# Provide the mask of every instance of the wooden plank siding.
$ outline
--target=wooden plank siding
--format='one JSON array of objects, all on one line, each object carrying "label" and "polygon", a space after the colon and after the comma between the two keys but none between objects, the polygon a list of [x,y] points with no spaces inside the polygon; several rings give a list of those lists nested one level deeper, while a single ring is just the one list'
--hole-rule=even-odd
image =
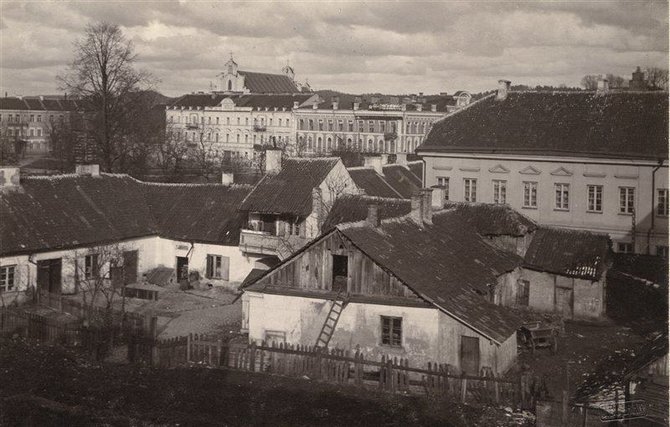
[{"label": "wooden plank siding", "polygon": [[416,294],[395,277],[382,268],[357,248],[343,235],[337,229],[315,244],[257,282],[258,285],[269,285],[273,287],[296,289],[320,293],[333,291],[332,285],[333,255],[344,255],[348,257],[347,293],[354,295],[361,295],[409,298],[415,302],[419,299]]}]

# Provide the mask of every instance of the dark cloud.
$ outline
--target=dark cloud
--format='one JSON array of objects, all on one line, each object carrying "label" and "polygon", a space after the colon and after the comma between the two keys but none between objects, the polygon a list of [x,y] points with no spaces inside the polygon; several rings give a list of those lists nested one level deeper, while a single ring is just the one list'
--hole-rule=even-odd
[{"label": "dark cloud", "polygon": [[55,76],[71,61],[72,44],[82,33],[88,23],[103,20],[120,25],[135,45],[139,56],[138,66],[154,73],[161,81],[158,89],[170,95],[207,89],[232,51],[243,69],[277,72],[288,58],[302,80],[308,78],[313,87],[338,89],[351,92],[432,92],[462,89],[478,90],[490,88],[500,76],[528,84],[560,84],[577,85],[584,74],[610,72],[627,76],[637,66],[668,66],[668,3],[664,1],[464,2],[278,2],[124,1],[120,2],[50,2],[0,3],[2,91],[27,94],[56,92]]}]

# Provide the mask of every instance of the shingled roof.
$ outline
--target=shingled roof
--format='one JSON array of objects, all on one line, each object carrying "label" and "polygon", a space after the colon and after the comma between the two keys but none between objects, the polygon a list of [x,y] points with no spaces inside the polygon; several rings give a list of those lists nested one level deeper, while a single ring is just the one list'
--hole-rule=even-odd
[{"label": "shingled roof", "polygon": [[239,71],[238,74],[245,76],[244,85],[251,93],[296,93],[300,92],[295,83],[288,76],[280,74],[274,74],[254,72],[244,71]]},{"label": "shingled roof", "polygon": [[57,111],[72,111],[79,108],[77,101],[61,99],[41,99],[38,97],[26,97],[22,98],[14,97],[2,97],[0,100],[0,110],[33,110],[40,111],[44,110]]},{"label": "shingled roof", "polygon": [[360,189],[364,190],[366,195],[380,197],[404,197],[387,182],[385,178],[377,173],[373,167],[353,167],[347,169],[352,179]]},{"label": "shingled roof", "polygon": [[378,218],[383,219],[393,218],[406,215],[410,212],[411,208],[410,200],[405,199],[373,197],[365,195],[343,195],[337,198],[323,224],[322,231],[326,232],[339,224],[360,221],[366,219],[368,212],[368,206],[373,205],[378,205]]},{"label": "shingled roof", "polygon": [[389,165],[384,165],[382,169],[385,181],[399,194],[404,198],[409,198],[419,190],[422,188],[422,179],[418,177],[407,167],[403,165],[391,164]]},{"label": "shingled roof", "polygon": [[598,94],[591,92],[510,92],[505,100],[496,100],[494,95],[482,99],[434,124],[433,128],[417,152],[424,155],[429,152],[564,155],[585,157],[639,159],[668,159],[668,92],[645,92]]},{"label": "shingled roof", "polygon": [[503,235],[520,237],[533,232],[537,229],[537,225],[531,220],[510,207],[505,205],[478,203],[447,202],[444,208],[453,210],[462,220],[474,228],[479,234],[487,236],[498,236]]},{"label": "shingled roof", "polygon": [[386,221],[379,227],[373,227],[364,223],[338,225],[337,229],[348,238],[364,253],[403,282],[420,296],[461,321],[500,343],[514,333],[522,321],[506,308],[488,302],[483,295],[489,291],[489,286],[495,285],[499,276],[518,267],[521,261],[519,257],[491,246],[458,218],[448,212],[439,212],[433,215],[434,224],[420,227],[410,219],[398,219]]},{"label": "shingled roof", "polygon": [[584,231],[553,228],[539,228],[534,234],[524,258],[524,267],[541,271],[596,281],[600,279],[607,266],[610,249],[610,240],[607,235]]},{"label": "shingled roof", "polygon": [[156,235],[174,239],[233,245],[238,243],[240,226],[245,217],[236,208],[252,187],[245,186],[201,185],[196,184],[184,185],[143,183],[128,176],[103,173],[97,177],[71,174],[47,177],[34,177],[22,179],[19,189],[3,191],[0,200],[0,255],[23,254],[102,244],[138,237]]},{"label": "shingled roof", "polygon": [[312,94],[293,93],[287,94],[257,94],[227,95],[218,93],[198,93],[196,94],[187,94],[180,97],[170,104],[170,107],[178,108],[181,107],[199,107],[201,108],[218,106],[224,99],[229,98],[239,107],[249,107],[257,109],[272,108],[276,108],[280,109],[284,108],[288,110],[293,109],[294,102],[298,102],[302,105],[316,95]]},{"label": "shingled roof", "polygon": [[268,173],[258,182],[249,195],[245,198],[240,207],[241,211],[308,216],[312,211],[312,190],[321,185],[331,171],[340,160],[336,158],[295,158],[293,159],[283,159],[281,170],[275,173]]}]

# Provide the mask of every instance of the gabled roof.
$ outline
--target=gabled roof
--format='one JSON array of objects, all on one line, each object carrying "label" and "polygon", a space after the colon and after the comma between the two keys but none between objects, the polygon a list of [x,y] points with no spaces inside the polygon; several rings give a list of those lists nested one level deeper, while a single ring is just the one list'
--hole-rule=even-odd
[{"label": "gabled roof", "polygon": [[420,227],[409,219],[397,219],[386,221],[379,227],[373,227],[366,224],[343,224],[336,227],[362,251],[379,265],[390,272],[423,298],[487,336],[500,343],[516,332],[521,322],[509,309],[488,302],[483,295],[489,291],[489,286],[495,285],[499,276],[518,267],[521,261],[517,256],[498,249],[487,243],[457,217],[447,212],[439,212],[433,215],[433,224]]},{"label": "gabled roof", "polygon": [[0,109],[5,110],[25,110],[29,109],[28,105],[24,101],[23,99],[15,97],[5,97],[0,99]]},{"label": "gabled roof", "polygon": [[239,71],[238,74],[245,76],[244,85],[251,93],[299,93],[300,91],[292,80],[288,76],[280,74],[274,74],[243,71]]},{"label": "gabled roof", "polygon": [[377,173],[373,167],[353,167],[347,169],[352,179],[360,189],[364,190],[366,195],[378,197],[403,197],[387,182],[385,178]]},{"label": "gabled roof", "polygon": [[382,168],[385,180],[392,188],[404,198],[409,198],[419,190],[422,188],[422,179],[418,177],[407,167],[402,165],[391,164],[389,165],[384,165]]},{"label": "gabled roof", "polygon": [[534,234],[524,258],[524,266],[531,269],[573,277],[597,281],[606,269],[610,250],[610,240],[607,235],[583,231],[553,228],[540,228]]},{"label": "gabled roof", "polygon": [[669,349],[669,337],[668,332],[665,328],[663,332],[645,344],[638,352],[638,356],[631,362],[626,371],[626,376],[634,375],[647,366],[657,360],[668,355]]},{"label": "gabled roof", "polygon": [[406,165],[415,176],[418,177],[422,182],[423,178],[423,169],[424,165],[423,161],[419,160],[415,161],[408,161]]},{"label": "gabled roof", "polygon": [[241,202],[249,193],[251,186],[239,185],[226,186],[219,184],[152,184],[144,184],[148,206],[153,216],[157,228],[163,236],[179,240],[184,240],[194,242],[216,242],[220,244],[238,245],[240,231],[246,220],[246,215],[238,211],[238,207]]},{"label": "gabled roof", "polygon": [[245,218],[236,208],[252,187],[205,184],[165,184],[143,183],[126,175],[104,174],[96,177],[71,174],[47,177],[22,178],[20,188],[3,190],[0,199],[0,255],[26,254],[61,249],[102,244],[145,236],[158,235],[171,239],[230,245],[238,245],[240,226]]},{"label": "gabled roof", "polygon": [[338,162],[340,158],[295,158],[282,160],[282,166],[279,172],[266,174],[256,185],[240,206],[240,210],[254,212],[308,216],[312,211],[312,190],[321,185]]},{"label": "gabled roof", "polygon": [[558,155],[585,157],[632,159],[668,159],[668,92],[638,92],[599,94],[591,92],[510,92],[505,100],[499,101],[493,95],[482,99],[436,123],[424,142],[417,150],[421,155],[429,152]]},{"label": "gabled roof", "polygon": [[462,220],[470,225],[480,234],[486,236],[496,236],[503,235],[519,237],[531,233],[537,229],[537,225],[531,220],[510,207],[506,205],[502,205],[478,203],[447,202],[445,208],[453,210]]},{"label": "gabled roof", "polygon": [[365,195],[342,195],[336,199],[322,227],[323,232],[328,231],[339,224],[350,222],[356,222],[366,219],[369,205],[378,205],[378,218],[383,219],[393,218],[407,215],[411,209],[411,204],[410,200],[397,198],[391,198],[373,197]]}]

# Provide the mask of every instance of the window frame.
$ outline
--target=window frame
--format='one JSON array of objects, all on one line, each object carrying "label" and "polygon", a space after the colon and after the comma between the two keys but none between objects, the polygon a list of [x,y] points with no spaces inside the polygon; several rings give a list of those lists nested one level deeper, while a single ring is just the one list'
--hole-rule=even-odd
[{"label": "window frame", "polygon": [[[570,183],[554,183],[554,211],[570,211]],[[558,194],[560,188],[560,206],[559,201]]]},{"label": "window frame", "polygon": [[632,242],[617,242],[617,253],[623,253],[630,254],[635,253],[635,249]]},{"label": "window frame", "polygon": [[[17,267],[16,263],[11,265],[0,266],[0,293],[13,291],[16,286],[16,277]],[[9,273],[11,269],[11,274]]]},{"label": "window frame", "polygon": [[[517,295],[516,302],[517,306],[527,307],[529,306],[530,286],[530,280],[520,279],[517,282]],[[522,293],[521,291],[525,291]]]},{"label": "window frame", "polygon": [[92,253],[84,256],[84,280],[93,280],[99,277],[100,270],[98,262],[99,258],[99,253]]},{"label": "window frame", "polygon": [[[537,209],[538,207],[537,200],[538,202],[538,181],[523,181],[523,193],[522,208],[531,209]],[[526,198],[528,198],[528,205],[526,202]]]},{"label": "window frame", "polygon": [[635,187],[619,186],[619,207],[618,214],[623,215],[633,215],[635,212]]},{"label": "window frame", "polygon": [[506,197],[507,195],[506,190],[507,180],[502,180],[496,179],[492,180],[493,188],[493,204],[506,204]]},{"label": "window frame", "polygon": [[477,199],[477,178],[463,178],[463,191],[464,201],[471,203],[476,203]]},{"label": "window frame", "polygon": [[[670,196],[668,188],[658,188],[656,194],[657,198],[656,205],[656,215],[660,217],[669,217],[669,196]],[[661,203],[662,199],[663,194],[663,204]]]},{"label": "window frame", "polygon": [[440,176],[435,177],[437,181],[437,185],[441,187],[444,191],[444,199],[445,201],[449,201],[449,187],[450,177]]},{"label": "window frame", "polygon": [[[381,339],[381,345],[396,348],[402,348],[403,344],[402,317],[380,315]],[[399,332],[397,337],[395,336],[394,331],[399,328]],[[384,324],[388,322],[388,326]]]},{"label": "window frame", "polygon": [[[206,259],[206,272],[205,277],[209,279],[222,279],[222,256],[214,254],[207,254]],[[212,260],[210,263],[210,259]]]},{"label": "window frame", "polygon": [[[586,211],[590,213],[603,213],[603,185],[597,184],[587,184],[587,207]],[[593,194],[591,190],[595,190]]]}]

